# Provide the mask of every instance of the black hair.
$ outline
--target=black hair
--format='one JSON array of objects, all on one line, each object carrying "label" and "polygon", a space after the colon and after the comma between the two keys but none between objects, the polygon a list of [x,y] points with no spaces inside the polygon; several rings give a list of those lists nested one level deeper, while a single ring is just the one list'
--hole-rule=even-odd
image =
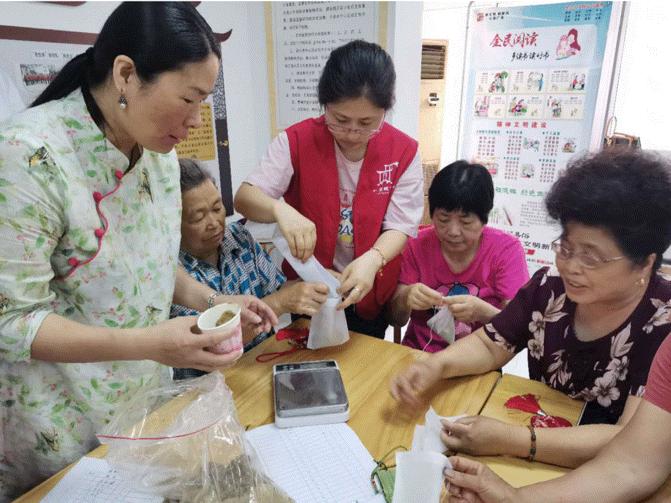
[{"label": "black hair", "polygon": [[364,97],[368,99],[376,106],[385,110],[390,110],[394,102],[394,92],[396,76],[392,59],[387,52],[378,45],[361,40],[355,40],[333,50],[330,55],[322,72],[318,85],[318,98],[320,105],[324,106],[330,103],[335,103],[344,99]]},{"label": "black hair", "polygon": [[468,162],[464,160],[460,160],[447,165],[436,174],[431,184],[428,192],[430,215],[433,216],[435,209],[442,209],[448,212],[458,210],[468,213],[474,213],[483,224],[487,224],[489,213],[493,207],[494,189],[492,178],[487,169],[482,165]]},{"label": "black hair", "polygon": [[180,183],[181,193],[183,194],[198,187],[204,183],[210,180],[216,187],[216,183],[213,177],[206,172],[201,167],[196,161],[189,159],[179,158],[180,174]]},{"label": "black hair", "polygon": [[611,235],[625,255],[637,265],[644,265],[649,255],[655,253],[657,257],[652,270],[659,268],[663,254],[671,242],[671,167],[669,162],[658,156],[638,150],[616,148],[579,158],[571,162],[566,170],[554,184],[548,194],[545,202],[548,214],[565,228],[568,223],[574,222],[603,229]]},{"label": "black hair", "polygon": [[126,55],[134,61],[138,75],[145,83],[150,83],[162,72],[178,70],[187,63],[202,61],[214,53],[221,60],[221,51],[210,26],[190,2],[122,2],[112,13],[103,26],[93,46],[67,63],[50,84],[30,106],[35,106],[67,96],[77,88],[81,88],[88,108],[93,118],[99,125],[104,123],[104,117],[89,92],[104,83],[112,70],[115,58],[120,55]]}]

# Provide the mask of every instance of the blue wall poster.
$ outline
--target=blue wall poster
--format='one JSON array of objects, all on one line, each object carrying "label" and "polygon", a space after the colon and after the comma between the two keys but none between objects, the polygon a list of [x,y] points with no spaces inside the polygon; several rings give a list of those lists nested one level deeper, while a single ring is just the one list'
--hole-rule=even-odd
[{"label": "blue wall poster", "polygon": [[614,2],[572,2],[535,6],[476,8],[470,12],[469,44],[460,136],[460,157],[483,164],[493,176],[496,191],[494,208],[490,216],[490,224],[516,235],[524,245],[530,272],[555,262],[549,243],[558,236],[558,227],[549,222],[543,204],[545,195],[571,158],[589,150],[594,127],[602,127],[604,117],[595,122],[596,99],[605,86],[600,85],[605,54]]}]

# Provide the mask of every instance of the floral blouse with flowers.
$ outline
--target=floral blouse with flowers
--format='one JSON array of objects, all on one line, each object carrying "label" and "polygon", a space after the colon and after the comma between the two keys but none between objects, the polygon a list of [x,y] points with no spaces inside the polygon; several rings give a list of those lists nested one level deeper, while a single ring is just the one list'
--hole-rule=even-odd
[{"label": "floral blouse with flowers", "polygon": [[[31,359],[31,345],[43,320],[51,312],[82,324],[118,328],[142,328],[168,319],[175,282],[180,236],[181,201],[176,153],[162,154],[146,151],[130,171],[128,159],[106,140],[88,112],[79,89],[68,96],[18,114],[0,127],[0,501],[17,495],[77,459],[97,445],[95,435],[136,389],[170,379],[169,368],[151,361],[137,361],[60,364]],[[132,332],[119,332],[132,345]]]},{"label": "floral blouse with flowers", "polygon": [[629,395],[642,396],[649,371],[655,353],[671,330],[671,282],[659,273],[653,276],[642,299],[628,319],[612,332],[593,341],[583,342],[576,337],[573,326],[576,304],[567,297],[562,280],[556,272],[543,268],[537,272],[508,305],[483,328],[491,339],[513,353],[528,348],[529,377],[544,383],[570,396],[588,402],[581,422],[615,423],[621,415]]}]

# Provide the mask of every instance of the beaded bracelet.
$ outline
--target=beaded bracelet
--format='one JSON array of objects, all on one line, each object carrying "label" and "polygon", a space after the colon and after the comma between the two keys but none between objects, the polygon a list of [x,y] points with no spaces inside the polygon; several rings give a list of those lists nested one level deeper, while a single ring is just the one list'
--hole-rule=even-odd
[{"label": "beaded bracelet", "polygon": [[534,427],[532,425],[528,425],[528,428],[530,432],[531,436],[531,442],[528,459],[529,462],[533,462],[535,458],[537,448],[536,445],[536,441],[537,439]]}]

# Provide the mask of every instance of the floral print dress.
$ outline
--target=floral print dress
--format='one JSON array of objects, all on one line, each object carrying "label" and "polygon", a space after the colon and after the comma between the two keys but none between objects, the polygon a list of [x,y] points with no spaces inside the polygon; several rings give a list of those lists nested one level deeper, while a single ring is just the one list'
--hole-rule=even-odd
[{"label": "floral print dress", "polygon": [[671,282],[659,274],[653,276],[642,299],[629,318],[611,333],[592,341],[580,341],[574,333],[573,324],[576,306],[566,295],[562,280],[556,272],[546,268],[539,270],[503,311],[493,318],[484,328],[490,338],[513,353],[528,348],[529,377],[544,383],[570,396],[588,402],[581,423],[615,423],[622,414],[628,395],[642,396],[649,371],[655,353],[671,330]]},{"label": "floral print dress", "polygon": [[[175,283],[180,237],[181,200],[179,184],[179,169],[175,153],[163,154],[145,151],[134,167],[128,171],[129,160],[106,139],[89,114],[79,89],[64,98],[25,111],[0,126],[0,500],[16,496],[97,446],[94,434],[106,424],[118,408],[138,387],[155,385],[171,376],[169,368],[151,361],[137,361],[67,364],[31,360],[31,345],[44,318],[52,312],[82,324],[116,328],[141,328],[168,319]],[[118,334],[128,336],[128,345],[134,342],[127,330]]]}]

